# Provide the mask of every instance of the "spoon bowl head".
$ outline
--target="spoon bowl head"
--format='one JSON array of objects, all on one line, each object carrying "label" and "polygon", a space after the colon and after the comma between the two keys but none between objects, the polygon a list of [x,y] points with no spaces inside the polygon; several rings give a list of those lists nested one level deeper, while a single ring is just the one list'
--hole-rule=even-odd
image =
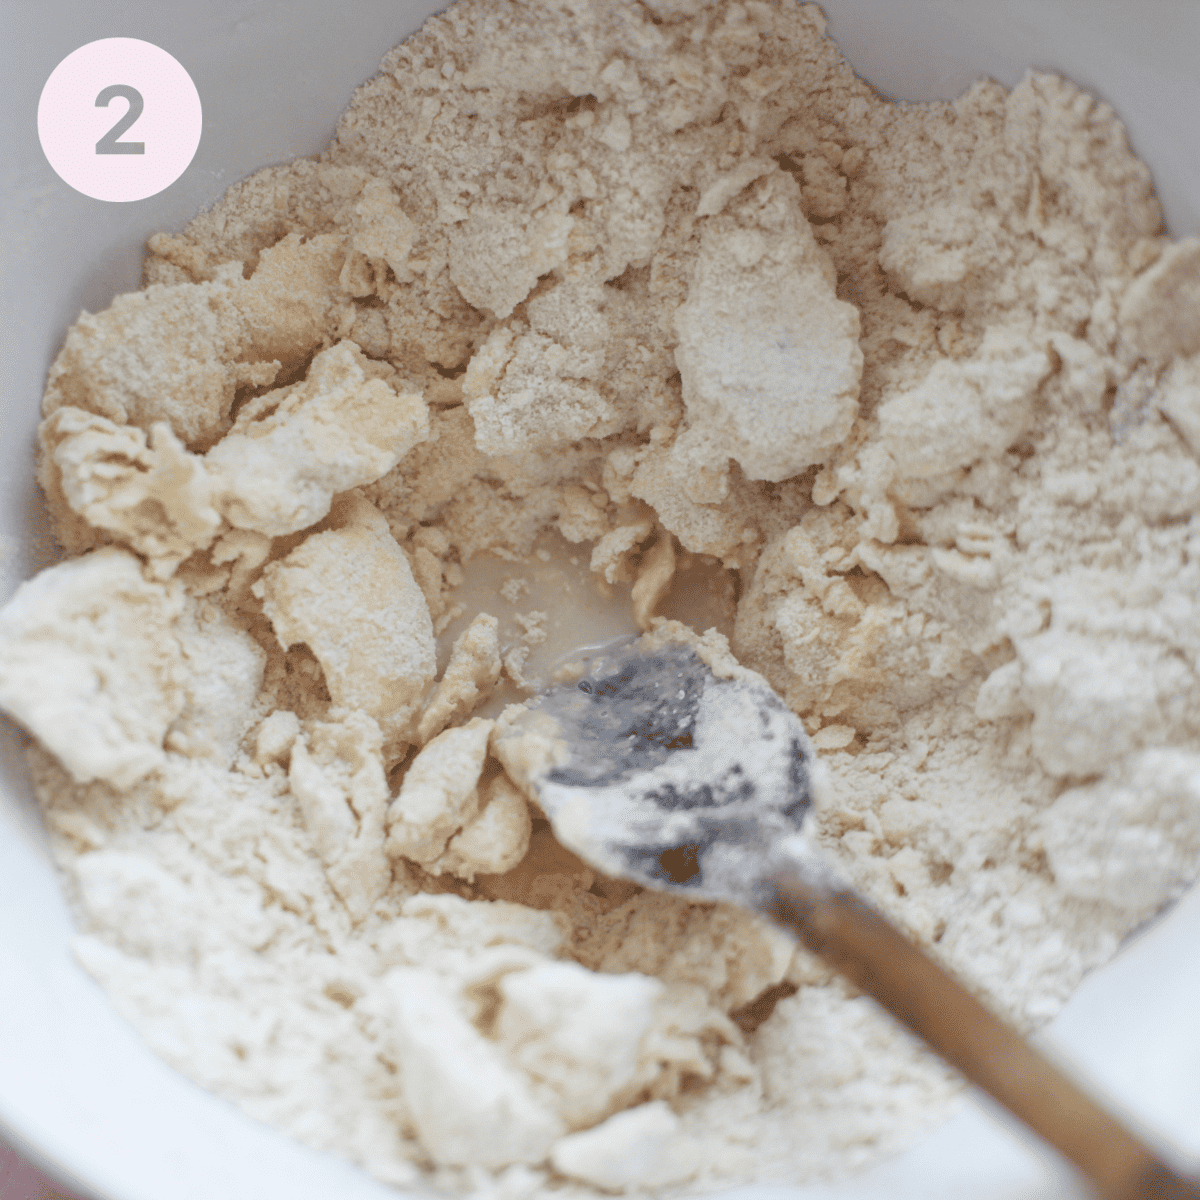
[{"label": "spoon bowl head", "polygon": [[[801,723],[760,675],[744,670],[720,679],[691,644],[636,637],[617,643],[595,658],[579,681],[546,691],[509,725],[500,742],[501,757],[523,762],[521,773],[562,842],[603,872],[658,888],[758,905],[762,878],[781,853],[797,852],[799,832],[813,799],[813,752]],[[542,742],[542,753],[505,754],[507,740],[524,738]]]}]

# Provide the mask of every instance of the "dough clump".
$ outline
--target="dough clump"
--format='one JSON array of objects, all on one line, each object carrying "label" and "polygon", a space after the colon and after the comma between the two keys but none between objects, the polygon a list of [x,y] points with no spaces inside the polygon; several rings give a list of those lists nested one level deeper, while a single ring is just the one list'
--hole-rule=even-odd
[{"label": "dough clump", "polygon": [[496,687],[515,687],[555,613],[530,602],[517,638],[463,599],[472,559],[528,566],[551,533],[607,587],[628,587],[643,628],[700,596],[714,615],[696,627],[714,665],[760,671],[806,722],[832,782],[810,832],[834,865],[1024,1029],[1042,1025],[1130,930],[1190,887],[1200,864],[1200,243],[1167,241],[1149,179],[1112,111],[1064,79],[1032,71],[1011,92],[984,80],[950,103],[891,104],[853,76],[814,5],[785,0],[618,0],[598,6],[460,0],[391,52],[354,97],[323,155],[258,171],[179,232],[150,238],[143,289],[72,325],[47,380],[38,472],[67,559],[23,585],[0,613],[0,705],[30,731],[33,783],[79,919],[76,957],[166,1060],[254,1116],[389,1181],[511,1200],[834,1179],[898,1150],[943,1116],[960,1085],[821,965],[748,913],[605,879],[560,845],[502,757]]}]

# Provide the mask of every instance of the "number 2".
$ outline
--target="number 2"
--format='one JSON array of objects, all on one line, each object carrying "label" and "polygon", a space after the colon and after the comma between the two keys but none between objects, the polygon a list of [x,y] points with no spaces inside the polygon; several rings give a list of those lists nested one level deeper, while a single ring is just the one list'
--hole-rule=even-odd
[{"label": "number 2", "polygon": [[105,88],[97,95],[95,103],[97,107],[106,107],[114,97],[125,98],[129,105],[127,111],[95,145],[95,154],[145,154],[145,142],[124,142],[116,140],[138,120],[144,109],[143,97],[137,89],[127,85],[114,84]]}]

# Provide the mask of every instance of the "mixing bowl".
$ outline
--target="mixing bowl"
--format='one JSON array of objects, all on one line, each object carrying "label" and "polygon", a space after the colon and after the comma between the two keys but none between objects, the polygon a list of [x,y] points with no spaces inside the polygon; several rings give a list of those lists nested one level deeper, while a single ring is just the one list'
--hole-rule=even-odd
[{"label": "mixing bowl", "polygon": [[[138,285],[142,242],[152,231],[175,229],[255,167],[321,151],[355,85],[373,73],[382,55],[436,6],[421,0],[212,0],[202,5],[163,5],[154,0],[44,0],[39,4],[6,4],[0,14],[10,65],[0,80],[4,154],[0,518],[0,600],[53,557],[33,476],[33,440],[44,373],[73,318]],[[0,1133],[78,1191],[119,1200],[236,1200],[260,1196],[382,1198],[395,1193],[342,1162],[308,1151],[200,1090],[151,1055],[70,956],[71,924],[30,790],[19,731],[0,720]],[[1100,0],[825,0],[831,31],[857,70],[885,95],[917,100],[954,96],[982,74],[1013,86],[1029,65],[1060,71],[1108,101],[1126,121],[1135,147],[1153,171],[1170,232],[1177,237],[1200,234],[1200,163],[1194,118],[1200,111],[1200,7],[1190,0],[1149,0],[1137,6]],[[1193,892],[1088,981],[1044,1035],[1046,1042],[1112,1095],[1129,1114],[1185,1152],[1200,1153],[1200,892]],[[117,36],[142,38],[171,51],[191,73],[204,106],[204,133],[196,157],[181,179],[158,196],[125,205],[87,199],[55,177],[38,146],[35,117],[41,85],[62,57],[91,40]],[[1036,1146],[971,1099],[939,1130],[901,1157],[836,1187],[746,1189],[733,1194],[805,1200],[1062,1198],[1077,1194],[1073,1178]]]}]

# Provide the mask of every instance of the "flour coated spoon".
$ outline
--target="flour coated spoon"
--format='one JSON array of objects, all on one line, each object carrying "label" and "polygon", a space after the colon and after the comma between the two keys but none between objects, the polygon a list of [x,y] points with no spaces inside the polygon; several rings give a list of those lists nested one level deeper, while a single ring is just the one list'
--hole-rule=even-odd
[{"label": "flour coated spoon", "polygon": [[560,841],[605,874],[699,899],[735,901],[774,920],[849,979],[971,1081],[1074,1163],[1104,1200],[1200,1200],[1200,1182],[1184,1177],[1134,1132],[979,1001],[863,898],[837,879],[804,839],[803,822],[811,807],[818,768],[802,724],[760,676],[684,641],[657,634],[618,642],[596,657],[578,681],[546,691],[517,716],[503,722],[495,748],[507,770],[536,797]]}]

